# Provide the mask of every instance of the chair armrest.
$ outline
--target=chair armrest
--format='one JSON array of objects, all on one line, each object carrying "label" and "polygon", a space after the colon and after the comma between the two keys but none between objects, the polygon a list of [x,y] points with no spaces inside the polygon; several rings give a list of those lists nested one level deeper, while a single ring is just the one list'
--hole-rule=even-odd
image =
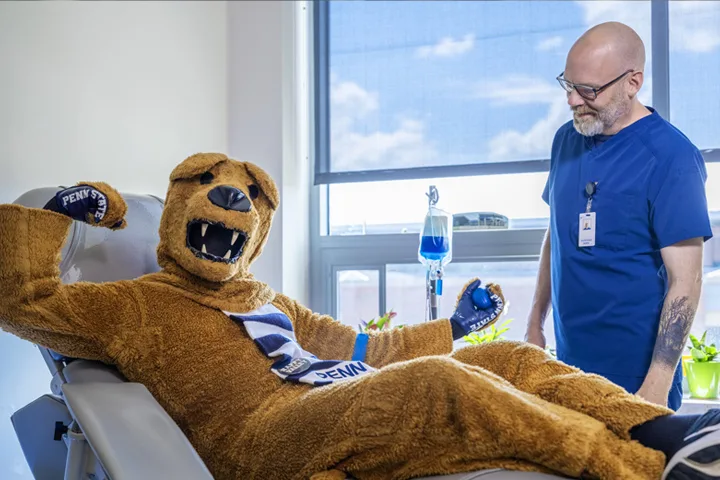
[{"label": "chair armrest", "polygon": [[70,383],[62,386],[67,405],[106,472],[112,480],[132,480],[166,478],[181,480],[212,480],[212,476],[195,450],[177,425],[142,384],[135,383]]},{"label": "chair armrest", "polygon": [[67,383],[73,384],[84,383],[122,383],[127,381],[116,368],[95,361],[81,360],[74,360],[62,369],[62,373],[65,378]]}]

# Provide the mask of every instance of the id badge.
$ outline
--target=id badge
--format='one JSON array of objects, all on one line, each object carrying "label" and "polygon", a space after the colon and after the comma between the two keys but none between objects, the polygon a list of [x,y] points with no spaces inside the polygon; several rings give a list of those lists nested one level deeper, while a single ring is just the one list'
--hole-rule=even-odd
[{"label": "id badge", "polygon": [[579,247],[590,247],[595,245],[596,219],[596,213],[594,212],[580,214],[579,229]]}]

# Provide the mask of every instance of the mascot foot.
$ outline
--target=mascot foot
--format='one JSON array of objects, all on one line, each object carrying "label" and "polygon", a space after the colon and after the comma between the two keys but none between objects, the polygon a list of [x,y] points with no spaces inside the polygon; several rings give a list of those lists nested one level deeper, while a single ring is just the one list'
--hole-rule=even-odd
[{"label": "mascot foot", "polygon": [[695,422],[685,435],[685,439],[681,447],[670,459],[661,480],[697,480],[720,479],[720,409],[714,409],[707,412]]}]

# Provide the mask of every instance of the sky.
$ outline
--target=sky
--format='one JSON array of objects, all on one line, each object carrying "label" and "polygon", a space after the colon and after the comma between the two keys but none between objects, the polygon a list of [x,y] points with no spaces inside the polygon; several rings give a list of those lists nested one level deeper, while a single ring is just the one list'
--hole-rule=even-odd
[{"label": "sky", "polygon": [[[603,21],[618,20],[634,28],[646,44],[646,74],[640,100],[652,107],[650,2],[572,1],[533,1],[518,2],[421,1],[330,2],[331,153],[334,170],[355,170],[548,158],[554,132],[571,117],[564,92],[554,79],[562,72],[569,47],[588,28]],[[546,217],[549,209],[540,199],[547,173],[378,183],[383,195],[370,195],[367,184],[344,184],[330,187],[330,224],[403,223],[422,220],[427,206],[424,194],[431,183],[439,187],[441,206],[453,213],[465,211],[492,211],[515,218]],[[720,147],[720,108],[707,106],[720,101],[720,1],[673,1],[670,5],[671,120],[700,148]],[[720,193],[709,192],[711,208],[720,209]],[[713,181],[714,165],[710,170],[709,186]]]}]

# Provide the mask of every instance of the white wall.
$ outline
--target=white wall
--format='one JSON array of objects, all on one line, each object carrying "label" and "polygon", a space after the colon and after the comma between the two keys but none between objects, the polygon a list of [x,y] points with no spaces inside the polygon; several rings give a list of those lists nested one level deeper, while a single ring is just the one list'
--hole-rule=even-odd
[{"label": "white wall", "polygon": [[170,168],[195,151],[225,151],[227,147],[227,43],[226,2],[29,2],[0,2],[0,202],[12,201],[22,192],[38,186],[69,184],[85,179],[102,179],[125,191],[165,195]]},{"label": "white wall", "polygon": [[272,176],[281,190],[281,207],[277,213],[264,253],[252,267],[253,274],[274,288],[306,304],[309,298],[309,168],[307,156],[307,72],[303,57],[306,37],[299,24],[306,20],[303,2],[258,1],[237,1],[228,3],[229,67],[229,156],[258,164]]},{"label": "white wall", "polygon": [[[220,2],[14,2],[0,2],[0,202],[10,202],[26,190],[40,186],[76,183],[80,180],[104,179],[123,191],[164,195],[170,170],[185,157],[197,151],[226,151],[228,146],[227,111],[227,4]],[[14,411],[49,390],[49,374],[37,350],[28,343],[0,331],[0,478],[4,480],[32,479],[8,418]]]}]

